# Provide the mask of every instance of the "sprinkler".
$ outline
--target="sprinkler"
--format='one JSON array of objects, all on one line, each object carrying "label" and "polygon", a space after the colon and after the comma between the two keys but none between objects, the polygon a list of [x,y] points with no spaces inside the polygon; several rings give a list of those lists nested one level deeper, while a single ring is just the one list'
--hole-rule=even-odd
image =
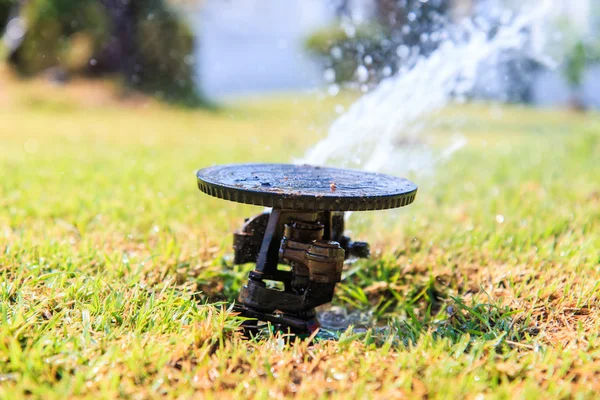
[{"label": "sprinkler", "polygon": [[270,211],[262,213],[246,220],[241,229],[233,236],[234,264],[255,263],[255,269],[249,273],[248,281],[240,291],[235,310],[243,316],[256,320],[245,327],[258,330],[260,323],[270,323],[279,329],[296,334],[309,334],[319,327],[314,308],[332,301],[336,283],[340,282],[344,260],[350,258],[364,258],[369,256],[369,245],[364,242],[356,242],[344,235],[344,212],[388,209],[404,206],[413,203],[418,187],[407,179],[381,174],[354,170],[304,165],[278,164],[234,164],[209,167],[197,172],[198,187],[203,192],[212,196],[230,201],[268,207]]}]

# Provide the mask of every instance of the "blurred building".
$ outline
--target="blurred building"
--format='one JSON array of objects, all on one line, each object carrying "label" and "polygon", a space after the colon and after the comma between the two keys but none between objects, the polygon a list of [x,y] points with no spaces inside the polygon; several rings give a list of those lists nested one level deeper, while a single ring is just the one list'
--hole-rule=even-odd
[{"label": "blurred building", "polygon": [[303,41],[310,32],[332,21],[336,13],[330,2],[321,0],[205,0],[192,14],[193,26],[199,38],[197,53],[199,69],[198,76],[201,87],[209,96],[216,97],[237,94],[295,90],[319,86],[322,82],[322,72],[318,65],[303,50]]}]

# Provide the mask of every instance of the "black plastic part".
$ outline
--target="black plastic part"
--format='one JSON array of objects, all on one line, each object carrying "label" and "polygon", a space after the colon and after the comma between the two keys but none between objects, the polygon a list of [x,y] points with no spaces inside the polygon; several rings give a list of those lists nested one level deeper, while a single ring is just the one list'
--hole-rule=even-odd
[{"label": "black plastic part", "polygon": [[315,307],[328,303],[332,300],[335,286],[335,283],[326,283],[310,282],[306,290],[303,294],[296,294],[266,287],[265,283],[250,278],[240,291],[239,298],[240,303],[257,311],[271,313],[277,310],[292,315],[302,316],[308,313],[312,313]]},{"label": "black plastic part", "polygon": [[269,213],[263,213],[247,220],[241,230],[234,233],[234,241],[233,245],[234,251],[234,264],[256,263],[269,218]]},{"label": "black plastic part", "polygon": [[418,186],[406,179],[383,174],[362,171],[305,165],[279,164],[236,164],[204,168],[197,172],[197,182],[200,190],[210,195],[232,201],[268,207],[298,211],[362,211],[395,208],[413,203]]},{"label": "black plastic part", "polygon": [[[259,255],[270,215],[270,212],[265,212],[246,220],[241,230],[235,232],[233,236],[234,264],[256,263]],[[325,238],[340,243],[346,254],[346,258],[368,258],[370,255],[370,248],[368,243],[364,242],[353,241],[348,237],[343,235],[345,225],[343,212],[333,212],[329,213],[320,213],[317,219],[324,222],[326,226],[325,233]],[[278,263],[287,263],[280,259]]]},{"label": "black plastic part", "polygon": [[242,326],[249,336],[254,336],[260,331],[260,322],[270,322],[275,329],[287,333],[305,335],[310,334],[321,326],[317,319],[315,312],[311,315],[305,315],[301,317],[297,317],[280,313],[272,313],[257,311],[243,305],[235,305],[233,310],[242,316],[253,319],[245,322]]}]

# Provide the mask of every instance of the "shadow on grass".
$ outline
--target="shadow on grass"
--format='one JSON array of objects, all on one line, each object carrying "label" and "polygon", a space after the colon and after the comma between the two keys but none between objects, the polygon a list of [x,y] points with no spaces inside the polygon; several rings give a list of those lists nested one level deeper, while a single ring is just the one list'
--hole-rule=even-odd
[{"label": "shadow on grass", "polygon": [[[473,290],[457,287],[456,279],[448,276],[435,276],[418,268],[401,273],[386,260],[380,259],[350,268],[346,278],[336,291],[337,316],[328,311],[320,313],[327,334],[322,337],[340,340],[361,340],[379,345],[390,342],[397,346],[408,346],[418,342],[425,334],[436,340],[446,339],[454,343],[462,342],[467,334],[472,340],[480,339],[486,341],[497,340],[499,350],[505,347],[532,347],[526,343],[539,333],[522,316],[522,311],[496,304],[490,298],[488,302],[469,301],[465,300]],[[210,272],[205,270],[197,282],[200,290],[197,299],[205,303],[222,302],[230,303],[235,301],[239,291],[253,265],[228,266],[226,260],[220,260]],[[332,327],[325,322],[326,317],[338,320]]]}]

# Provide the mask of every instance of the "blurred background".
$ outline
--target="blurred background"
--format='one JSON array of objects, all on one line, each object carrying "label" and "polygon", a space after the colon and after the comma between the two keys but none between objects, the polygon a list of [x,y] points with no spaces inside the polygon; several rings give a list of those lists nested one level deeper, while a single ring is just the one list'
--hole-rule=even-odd
[{"label": "blurred background", "polygon": [[[133,0],[0,0],[0,60],[22,80],[39,75],[58,84],[66,84],[75,77],[89,78],[110,77],[126,90],[144,92],[158,99],[190,106],[212,106],[225,98],[285,91],[320,90],[327,95],[336,95],[340,88],[368,92],[382,80],[412,67],[419,57],[426,57],[447,41],[457,42],[466,20],[491,37],[497,29],[513,20],[527,2],[506,0]],[[555,0],[550,2],[550,15],[544,21],[542,30],[527,25],[528,34],[524,42],[545,41],[545,53],[554,63],[542,62],[524,47],[500,52],[501,64],[495,68],[480,64],[475,83],[467,97],[540,106],[563,106],[581,110],[600,107],[600,4],[593,0]],[[541,5],[530,2],[530,9],[542,9]]]}]

